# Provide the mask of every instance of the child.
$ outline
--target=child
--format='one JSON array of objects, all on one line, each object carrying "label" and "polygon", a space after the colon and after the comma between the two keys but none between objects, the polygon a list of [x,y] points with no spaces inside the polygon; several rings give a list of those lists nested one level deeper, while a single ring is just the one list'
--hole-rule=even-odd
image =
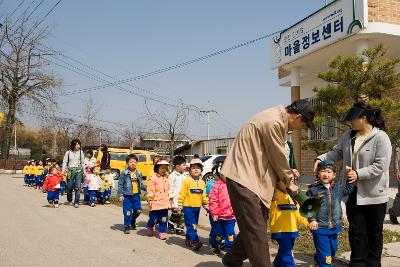
[{"label": "child", "polygon": [[84,198],[84,202],[83,200],[84,205],[89,205],[90,201],[89,191],[88,188],[88,183],[86,178],[91,172],[90,170],[97,165],[97,162],[95,158],[93,158],[93,154],[92,150],[89,150],[86,154],[85,158],[84,162],[85,160],[84,180],[83,185],[82,183]]},{"label": "child", "polygon": [[335,255],[338,247],[337,235],[342,231],[342,214],[341,201],[343,197],[349,195],[353,189],[353,185],[346,182],[345,186],[336,185],[334,181],[336,175],[335,170],[335,163],[330,160],[326,160],[319,163],[317,169],[317,176],[318,180],[308,187],[307,195],[311,197],[317,197],[321,199],[321,209],[315,218],[313,217],[309,218],[310,225],[313,235],[314,243],[316,250],[314,258],[318,266],[332,266],[332,259]]},{"label": "child", "polygon": [[100,168],[98,167],[92,167],[91,172],[93,172],[88,175],[87,176],[87,180],[88,188],[90,199],[90,206],[93,207],[95,206],[96,199],[98,190],[102,187],[101,186],[102,181],[99,175],[100,171]]},{"label": "child", "polygon": [[59,164],[54,160],[53,159],[52,164],[57,170],[57,175],[58,175],[63,178],[62,179],[60,183],[60,192],[61,196],[63,196],[66,189],[66,178],[63,174],[62,170]]},{"label": "child", "polygon": [[28,161],[26,165],[25,165],[23,169],[24,179],[25,186],[29,185],[29,169],[30,161]]},{"label": "child", "polygon": [[107,186],[104,193],[104,203],[106,204],[110,204],[110,202],[109,200],[111,196],[112,192],[112,188],[116,186],[115,185],[114,176],[115,176],[112,172],[111,174],[111,170],[110,166],[107,166],[106,171],[106,175],[105,179],[107,182]]},{"label": "child", "polygon": [[118,183],[118,190],[117,194],[119,197],[119,201],[123,201],[123,205],[124,225],[125,226],[124,233],[129,235],[131,227],[134,231],[136,228],[136,221],[142,210],[141,201],[141,190],[147,190],[143,184],[142,176],[140,172],[136,168],[138,160],[137,156],[135,154],[131,154],[126,157],[127,169],[120,175]]},{"label": "child", "polygon": [[206,195],[205,188],[205,182],[201,178],[201,174],[203,169],[203,165],[201,159],[193,159],[190,163],[190,176],[183,181],[181,191],[180,191],[178,200],[179,210],[183,210],[184,214],[185,225],[187,230],[186,235],[186,246],[191,247],[197,252],[203,245],[199,240],[196,228],[198,223],[201,206],[208,210],[208,199]]},{"label": "child", "polygon": [[230,201],[226,184],[226,177],[222,174],[220,172],[222,164],[217,164],[213,169],[213,173],[217,180],[211,190],[209,196],[209,205],[210,215],[212,219],[212,227],[210,235],[210,240],[211,250],[212,254],[219,254],[220,252],[219,248],[223,239],[224,241],[225,239],[226,251],[229,252],[232,246],[233,242],[235,238],[235,226],[236,222],[232,207]]},{"label": "child", "polygon": [[169,163],[164,160],[159,160],[154,167],[154,172],[153,176],[149,180],[147,189],[149,206],[149,219],[147,225],[147,231],[150,237],[154,234],[154,228],[156,221],[159,225],[158,232],[159,232],[158,237],[162,240],[166,240],[167,236],[166,231],[167,231],[168,213],[168,209],[170,208],[169,193],[169,188],[168,171]]},{"label": "child", "polygon": [[47,192],[47,199],[51,207],[59,208],[59,201],[60,183],[61,179],[62,181],[62,176],[60,176],[58,171],[56,167],[54,166],[49,169],[49,173],[46,178],[43,187],[43,192]]},{"label": "child", "polygon": [[43,184],[45,176],[44,175],[44,171],[45,169],[43,165],[43,161],[41,160],[39,160],[35,170],[35,175],[36,185],[35,189],[42,189]]},{"label": "child", "polygon": [[273,264],[277,267],[284,266],[296,266],[292,252],[295,240],[298,236],[298,226],[299,224],[306,228],[308,225],[307,219],[301,216],[299,212],[299,205],[295,203],[287,191],[285,184],[281,181],[279,181],[275,190],[270,209],[270,224],[271,238],[277,241],[279,245],[278,251]]},{"label": "child", "polygon": [[35,186],[35,173],[36,163],[33,159],[32,161],[31,159],[30,164],[27,171],[28,173],[28,186],[32,187]]},{"label": "child", "polygon": [[169,196],[171,204],[172,209],[172,213],[170,217],[169,225],[171,225],[171,230],[175,230],[175,234],[182,235],[184,234],[183,228],[184,230],[184,222],[183,213],[178,210],[178,201],[179,193],[181,189],[183,180],[185,179],[187,175],[184,172],[186,168],[186,161],[184,157],[180,156],[176,156],[173,160],[174,171],[168,176],[169,182]]},{"label": "child", "polygon": [[106,191],[109,190],[110,186],[110,185],[109,181],[106,175],[106,172],[102,171],[99,174],[102,181],[101,186],[101,187],[98,192],[98,203],[100,203],[103,205],[105,204],[106,200]]}]

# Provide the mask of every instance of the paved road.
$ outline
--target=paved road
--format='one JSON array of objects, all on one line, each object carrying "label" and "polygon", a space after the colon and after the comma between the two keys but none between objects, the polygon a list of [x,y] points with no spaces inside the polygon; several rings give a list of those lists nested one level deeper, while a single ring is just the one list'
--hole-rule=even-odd
[{"label": "paved road", "polygon": [[[37,190],[23,186],[23,181],[20,177],[8,175],[0,175],[0,209],[1,213],[0,226],[0,266],[124,266],[190,266],[222,266],[220,258],[209,254],[209,247],[204,246],[200,252],[196,253],[184,247],[184,237],[170,236],[168,241],[162,241],[153,237],[146,236],[145,225],[148,215],[140,215],[138,230],[128,235],[123,235],[122,214],[121,208],[113,205],[90,207],[82,205],[79,209],[66,205],[61,205],[59,209],[49,208],[46,199],[46,195]],[[203,212],[200,220],[199,233],[203,242],[207,243],[209,224],[206,216]],[[295,254],[299,266],[308,266],[313,262],[310,256]],[[66,201],[65,196],[60,199],[62,204]],[[251,266],[247,262],[244,266]]]}]

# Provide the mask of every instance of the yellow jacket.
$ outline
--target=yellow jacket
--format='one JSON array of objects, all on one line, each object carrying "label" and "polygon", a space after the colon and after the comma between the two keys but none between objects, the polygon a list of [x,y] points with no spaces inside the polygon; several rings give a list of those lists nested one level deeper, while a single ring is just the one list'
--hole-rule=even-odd
[{"label": "yellow jacket", "polygon": [[178,205],[180,206],[191,207],[200,207],[208,204],[208,198],[206,195],[206,187],[205,182],[201,179],[196,180],[189,176],[183,180],[181,189],[179,194],[178,201]]},{"label": "yellow jacket", "polygon": [[36,166],[30,165],[29,165],[27,169],[27,174],[30,175],[34,175],[35,171],[34,173],[34,170]]},{"label": "yellow jacket", "polygon": [[42,175],[44,168],[43,166],[35,166],[33,172],[33,174],[37,176]]},{"label": "yellow jacket", "polygon": [[25,165],[23,169],[23,174],[28,174],[29,176],[29,170],[28,172],[29,168],[29,165]]},{"label": "yellow jacket", "polygon": [[308,220],[300,215],[299,210],[299,205],[294,203],[291,197],[287,194],[276,188],[273,200],[270,207],[270,224],[271,238],[276,239],[282,237],[290,238],[294,238],[298,236],[298,223],[304,227],[308,227]]}]

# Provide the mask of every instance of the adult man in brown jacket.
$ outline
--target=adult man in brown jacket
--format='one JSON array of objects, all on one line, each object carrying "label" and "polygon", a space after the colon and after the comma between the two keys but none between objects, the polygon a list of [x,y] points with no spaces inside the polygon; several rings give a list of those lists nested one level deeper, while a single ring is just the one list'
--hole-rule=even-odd
[{"label": "adult man in brown jacket", "polygon": [[225,255],[223,262],[225,266],[242,266],[244,260],[249,259],[253,267],[271,266],[267,235],[268,213],[277,181],[282,180],[290,191],[295,195],[298,189],[293,182],[295,178],[293,173],[285,156],[285,143],[288,131],[299,130],[306,127],[313,128],[314,110],[310,102],[303,100],[298,100],[287,107],[279,106],[268,109],[255,115],[242,127],[222,168],[222,172],[227,178],[227,185],[230,198],[240,231],[230,252]]}]

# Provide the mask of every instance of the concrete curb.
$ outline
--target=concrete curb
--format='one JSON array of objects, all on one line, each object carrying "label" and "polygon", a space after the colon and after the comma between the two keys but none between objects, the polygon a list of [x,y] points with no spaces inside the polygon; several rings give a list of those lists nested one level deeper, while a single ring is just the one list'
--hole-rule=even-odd
[{"label": "concrete curb", "polygon": [[21,170],[8,170],[0,169],[0,174],[21,174],[24,172]]}]

